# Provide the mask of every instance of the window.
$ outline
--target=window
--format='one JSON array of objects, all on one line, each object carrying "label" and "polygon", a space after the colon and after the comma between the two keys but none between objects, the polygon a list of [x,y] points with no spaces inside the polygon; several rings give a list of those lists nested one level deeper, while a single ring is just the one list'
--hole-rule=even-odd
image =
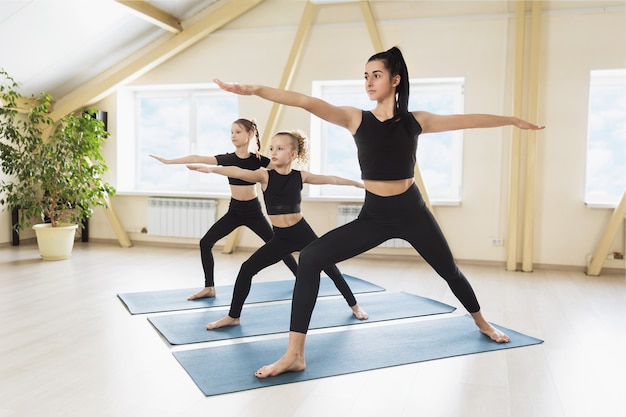
[{"label": "window", "polygon": [[228,184],[223,176],[201,174],[189,171],[182,165],[164,165],[147,155],[154,154],[168,158],[180,157],[191,154],[213,155],[234,151],[230,139],[231,122],[238,118],[238,103],[237,96],[224,92],[215,86],[191,86],[145,87],[125,90],[119,93],[118,102],[118,146],[117,189],[122,192],[137,192],[175,194],[206,193],[229,193]]},{"label": "window", "polygon": [[[462,147],[462,131],[420,135],[417,154],[419,167],[430,198],[433,203],[458,202],[461,197]],[[352,179],[360,179],[360,172],[354,140],[348,131],[312,116],[311,123],[311,171],[331,175],[336,175]],[[423,110],[443,114],[462,113],[464,100],[463,91],[464,80],[460,78],[447,78],[445,79],[414,79],[410,81],[410,110]],[[313,95],[336,105],[348,105],[364,109],[373,109],[374,103],[365,95],[362,79],[348,81],[317,81],[313,83]],[[362,190],[350,187],[326,185],[322,186],[311,186],[309,195],[313,196],[345,198],[362,196]]]},{"label": "window", "polygon": [[591,71],[590,83],[587,149],[587,157],[585,199],[586,204],[612,207],[617,205],[626,188],[626,70],[601,70]]}]

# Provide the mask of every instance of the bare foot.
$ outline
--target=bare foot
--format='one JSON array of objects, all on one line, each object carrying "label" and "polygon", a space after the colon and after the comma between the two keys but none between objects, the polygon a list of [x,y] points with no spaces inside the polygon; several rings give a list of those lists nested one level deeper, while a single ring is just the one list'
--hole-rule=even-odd
[{"label": "bare foot", "polygon": [[215,287],[206,287],[197,293],[192,295],[187,298],[188,300],[192,300],[204,298],[212,298],[216,296],[216,292]]},{"label": "bare foot", "polygon": [[360,320],[366,320],[370,317],[369,316],[366,311],[361,308],[358,304],[353,305],[351,308],[355,317]]},{"label": "bare foot", "polygon": [[487,336],[492,340],[498,343],[508,343],[510,340],[509,336],[492,326],[482,315],[481,311],[471,314],[480,332],[481,332]]},{"label": "bare foot", "polygon": [[510,340],[509,336],[504,333],[501,331],[490,325],[487,327],[483,328],[479,327],[480,331],[487,336],[492,340],[498,343],[508,343]]},{"label": "bare foot", "polygon": [[288,372],[296,372],[303,371],[306,367],[304,356],[286,354],[274,363],[270,365],[264,366],[255,372],[255,377],[262,379],[273,376],[276,376]]},{"label": "bare foot", "polygon": [[225,316],[225,317],[217,321],[213,322],[207,324],[206,327],[207,330],[211,330],[223,327],[230,326],[235,326],[240,325],[240,318],[233,318],[229,316]]}]

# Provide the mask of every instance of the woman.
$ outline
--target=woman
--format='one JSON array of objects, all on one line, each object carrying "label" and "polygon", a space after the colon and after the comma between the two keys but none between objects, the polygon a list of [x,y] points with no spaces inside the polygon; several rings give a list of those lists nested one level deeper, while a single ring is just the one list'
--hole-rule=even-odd
[{"label": "woman", "polygon": [[457,267],[447,243],[414,182],[417,141],[419,134],[470,128],[485,128],[511,125],[523,129],[539,129],[543,128],[517,118],[484,114],[452,115],[438,115],[423,111],[408,111],[409,83],[408,71],[401,51],[395,47],[370,57],[365,67],[365,89],[370,99],[377,103],[372,111],[364,111],[350,106],[335,106],[322,100],[298,93],[263,86],[230,84],[214,80],[223,90],[239,94],[254,95],[278,103],[302,108],[329,122],[345,128],[353,135],[357,146],[359,162],[366,191],[365,201],[359,217],[354,221],[329,232],[314,242],[301,252],[293,299],[289,341],[286,353],[277,362],[258,369],[255,376],[262,378],[305,369],[305,340],[319,285],[319,271],[321,266],[351,258],[370,249],[391,238],[401,238],[409,242],[448,284],[454,294],[472,316],[479,330],[495,342],[506,343],[509,337],[491,325],[483,316],[471,285]]},{"label": "woman", "polygon": [[[267,212],[274,230],[274,237],[259,249],[247,260],[242,264],[234,286],[233,297],[228,315],[218,321],[209,323],[206,327],[210,330],[226,326],[235,326],[240,324],[240,316],[245,300],[250,292],[252,279],[257,273],[295,251],[300,251],[310,243],[316,240],[317,236],[304,218],[300,209],[302,183],[319,184],[350,185],[363,188],[361,183],[335,176],[319,175],[293,169],[292,164],[297,160],[304,164],[307,158],[306,137],[298,131],[278,132],[271,140],[270,153],[273,169],[269,170],[261,168],[254,171],[246,170],[235,167],[219,167],[200,165],[188,165],[189,169],[206,173],[215,173],[247,181],[261,183]],[[353,294],[338,268],[334,264],[322,268],[332,280],[346,300],[356,318],[364,321],[369,316],[358,304]]]},{"label": "woman", "polygon": [[[212,250],[216,242],[227,235],[240,226],[246,226],[256,234],[265,242],[269,241],[273,236],[272,228],[264,214],[257,196],[255,183],[242,180],[238,178],[228,178],[231,194],[231,199],[227,213],[212,225],[200,241],[201,259],[205,277],[205,287],[197,293],[189,296],[187,300],[192,300],[216,296],[214,280],[214,261]],[[153,155],[150,156],[165,164],[189,164],[198,163],[212,165],[234,166],[249,170],[255,170],[261,167],[267,167],[270,162],[269,158],[250,152],[250,140],[256,135],[257,150],[260,148],[259,132],[255,120],[240,118],[232,123],[231,132],[231,141],[235,147],[235,152],[212,156],[190,155],[173,159],[168,159]],[[297,270],[297,264],[293,256],[289,254],[283,260],[295,277]]]}]

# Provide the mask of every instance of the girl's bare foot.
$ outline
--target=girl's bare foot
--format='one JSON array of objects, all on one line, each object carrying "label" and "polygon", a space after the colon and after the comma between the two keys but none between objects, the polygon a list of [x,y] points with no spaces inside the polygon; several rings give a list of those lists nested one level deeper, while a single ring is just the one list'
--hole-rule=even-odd
[{"label": "girl's bare foot", "polygon": [[215,287],[206,287],[197,293],[192,295],[187,298],[188,300],[192,300],[204,298],[212,298],[216,296],[216,292]]},{"label": "girl's bare foot", "polygon": [[233,318],[229,316],[225,316],[225,317],[217,321],[213,322],[207,324],[206,327],[207,330],[211,330],[223,327],[230,326],[235,326],[240,325],[240,318]]},{"label": "girl's bare foot", "polygon": [[264,366],[255,372],[255,377],[262,379],[273,376],[276,376],[288,372],[296,372],[303,371],[306,367],[305,358],[302,356],[291,355],[287,353],[277,361],[270,365]]},{"label": "girl's bare foot", "polygon": [[369,317],[366,311],[361,308],[358,304],[353,305],[355,306],[351,306],[351,308],[355,317],[360,320],[367,320]]}]

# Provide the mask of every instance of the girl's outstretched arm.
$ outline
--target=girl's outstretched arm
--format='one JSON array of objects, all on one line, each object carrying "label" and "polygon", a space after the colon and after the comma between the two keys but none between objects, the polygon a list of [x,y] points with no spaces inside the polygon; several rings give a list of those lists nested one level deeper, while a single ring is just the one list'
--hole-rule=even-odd
[{"label": "girl's outstretched arm", "polygon": [[167,159],[156,155],[150,154],[149,156],[165,164],[200,164],[217,165],[217,160],[214,156],[192,155],[170,159]]},{"label": "girl's outstretched arm", "polygon": [[254,95],[273,102],[289,106],[301,108],[313,114],[330,123],[346,128],[352,132],[355,132],[361,120],[361,110],[353,107],[345,106],[336,106],[318,98],[312,97],[301,93],[259,85],[251,85],[232,83],[225,83],[218,79],[212,80],[222,89],[229,92],[241,95]]},{"label": "girl's outstretched arm", "polygon": [[446,115],[440,115],[422,111],[415,111],[413,114],[422,127],[424,133],[430,133],[463,129],[476,128],[489,128],[507,126],[513,126],[527,130],[540,130],[545,128],[545,126],[539,126],[513,116],[503,116],[487,114],[468,114]]},{"label": "girl's outstretched arm", "polygon": [[215,166],[195,164],[190,164],[186,166],[189,170],[207,173],[214,173],[233,178],[237,178],[246,181],[251,182],[266,183],[268,178],[266,169],[261,168],[256,170],[250,170],[232,166]]},{"label": "girl's outstretched arm", "polygon": [[342,185],[353,186],[364,189],[364,184],[360,182],[333,175],[325,175],[315,174],[305,171],[301,171],[302,177],[303,182],[306,183],[320,185]]}]

